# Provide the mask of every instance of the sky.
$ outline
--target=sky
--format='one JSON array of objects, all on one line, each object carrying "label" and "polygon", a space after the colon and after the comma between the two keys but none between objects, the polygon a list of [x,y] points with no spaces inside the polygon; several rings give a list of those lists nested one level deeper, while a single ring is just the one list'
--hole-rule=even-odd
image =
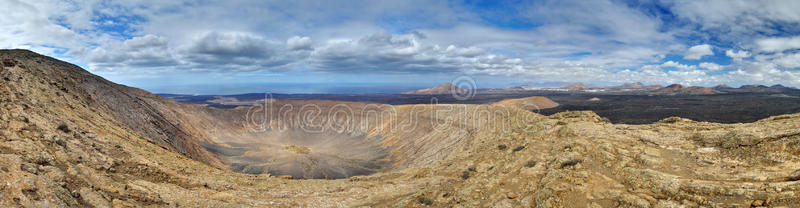
[{"label": "sky", "polygon": [[531,1],[433,1],[425,0],[393,1],[351,0],[301,1],[240,0],[222,1],[176,1],[88,0],[83,1],[19,0],[0,0],[0,48],[24,48],[76,64],[111,81],[159,93],[210,94],[229,94],[255,92],[297,93],[389,93],[432,86],[464,77],[472,79],[479,88],[502,87],[520,85],[542,86],[581,82],[588,84],[609,85],[633,82],[665,85],[675,83],[700,86],[758,84],[800,87],[800,0],[749,1],[730,0],[688,1],[541,0]]}]

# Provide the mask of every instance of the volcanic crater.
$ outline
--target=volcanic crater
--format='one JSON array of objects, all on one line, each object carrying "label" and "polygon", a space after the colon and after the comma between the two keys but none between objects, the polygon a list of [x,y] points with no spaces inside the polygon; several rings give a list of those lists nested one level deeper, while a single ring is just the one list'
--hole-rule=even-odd
[{"label": "volcanic crater", "polygon": [[[200,113],[208,122],[197,122],[209,140],[198,144],[225,162],[231,170],[251,174],[287,175],[297,179],[336,179],[393,170],[430,163],[436,159],[421,160],[422,157],[443,158],[448,152],[446,144],[453,144],[458,135],[464,135],[466,125],[453,126],[452,122],[441,121],[437,128],[427,127],[436,120],[456,119],[446,117],[437,119],[432,108],[420,105],[398,106],[364,103],[312,100],[306,101],[265,99],[257,105],[232,109],[222,109],[204,108]],[[419,150],[418,145],[430,145],[430,148]]]}]

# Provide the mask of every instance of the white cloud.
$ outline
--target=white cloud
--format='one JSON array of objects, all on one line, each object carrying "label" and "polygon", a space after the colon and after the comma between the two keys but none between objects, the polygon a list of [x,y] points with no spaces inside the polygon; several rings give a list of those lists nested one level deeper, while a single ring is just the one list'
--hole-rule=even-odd
[{"label": "white cloud", "polygon": [[757,40],[756,43],[760,51],[769,52],[781,52],[787,50],[800,48],[800,36],[793,37],[771,38]]},{"label": "white cloud", "polygon": [[694,70],[698,67],[697,66],[691,65],[681,64],[677,62],[673,61],[667,61],[660,65],[660,67],[673,67],[677,69],[685,71],[688,70]]},{"label": "white cloud", "polygon": [[794,53],[796,54],[791,54],[785,55],[775,59],[775,63],[783,67],[790,68],[796,68],[800,67],[800,53]]},{"label": "white cloud", "polygon": [[[485,54],[485,50],[477,47],[472,46],[465,48],[461,48],[451,45],[450,45],[443,51],[453,56],[470,57],[474,57]],[[437,46],[434,47],[438,47],[438,44]]]},{"label": "white cloud", "polygon": [[27,1],[6,0],[1,2],[0,11],[1,16],[0,21],[0,48],[26,48],[44,52],[48,55],[55,55],[54,51],[63,48],[68,49],[80,49],[84,47],[84,38],[79,34],[69,28],[55,23],[51,20],[53,11],[59,9],[60,4],[51,4],[47,2]]},{"label": "white cloud", "polygon": [[263,38],[257,35],[244,33],[232,32],[220,33],[222,32],[209,32],[196,37],[187,49],[190,53],[223,57],[261,57],[268,56],[270,51],[269,42]]},{"label": "white cloud", "polygon": [[455,72],[462,66],[468,66],[469,59],[461,57],[449,57],[447,52],[443,50],[438,50],[431,46],[423,46],[419,41],[419,36],[414,34],[393,35],[384,31],[357,39],[348,39],[330,40],[316,47],[309,58],[312,67],[327,71],[350,72],[365,72],[370,71],[374,72],[405,73],[446,72]]},{"label": "white cloud", "polygon": [[751,56],[751,53],[747,51],[741,50],[743,51],[739,51],[733,52],[735,51],[728,49],[730,50],[726,50],[726,56],[730,57],[736,62],[741,62],[743,58],[747,58]]},{"label": "white cloud", "polygon": [[710,72],[717,71],[718,71],[724,68],[725,67],[718,64],[709,62],[703,62],[697,65],[699,66],[697,67],[705,69]]},{"label": "white cloud", "polygon": [[311,38],[307,37],[304,37],[294,36],[288,39],[287,38],[286,45],[288,50],[311,50],[312,48],[312,42]]},{"label": "white cloud", "polygon": [[698,60],[702,58],[703,56],[712,55],[714,54],[711,48],[712,48],[711,45],[705,44],[701,44],[703,45],[697,45],[689,48],[688,51],[684,54],[684,58],[690,60]]},{"label": "white cloud", "polygon": [[793,25],[800,21],[800,2],[793,0],[756,1],[742,0],[720,0],[698,1],[665,0],[663,3],[667,5],[671,13],[682,19],[697,24],[689,25],[684,29],[689,33],[699,34],[706,37],[712,35],[718,39],[734,43],[742,40],[765,35],[770,36],[779,35],[788,29],[791,30],[794,26],[784,27],[778,30],[774,25]]},{"label": "white cloud", "polygon": [[109,43],[106,47],[99,47],[89,51],[86,57],[90,64],[90,69],[97,70],[113,70],[134,67],[161,67],[175,65],[179,62],[174,58],[173,54],[168,47],[168,42],[166,38],[149,34],[144,36],[134,38],[120,42]]}]

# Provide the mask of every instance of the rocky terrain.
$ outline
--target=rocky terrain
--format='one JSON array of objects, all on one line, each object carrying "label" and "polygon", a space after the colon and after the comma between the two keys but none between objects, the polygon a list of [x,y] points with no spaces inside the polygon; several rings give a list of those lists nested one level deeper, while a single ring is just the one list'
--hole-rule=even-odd
[{"label": "rocky terrain", "polygon": [[[750,207],[798,207],[800,198],[800,114],[775,116],[751,123],[725,124],[698,122],[676,117],[645,125],[612,124],[590,111],[571,111],[545,116],[517,108],[481,105],[383,105],[329,101],[280,101],[254,108],[218,109],[197,105],[177,103],[137,89],[114,84],[73,65],[23,50],[2,50],[0,54],[0,161],[0,207],[360,207]],[[292,161],[286,170],[295,170],[292,166],[317,158],[339,158],[308,172],[312,178],[338,172],[343,179],[288,179],[294,177],[239,173],[234,162],[249,153],[254,153],[245,167],[275,165],[270,161]],[[338,120],[343,116],[307,117],[304,111],[288,111],[287,116],[264,123],[249,118],[271,109],[279,110],[287,104],[299,105],[314,104],[322,111],[340,108],[361,109],[350,111],[349,123]],[[312,138],[304,132],[293,136],[293,130],[317,126],[308,124],[333,124],[319,133],[330,135]],[[332,170],[340,165],[334,161],[352,162],[368,169],[370,173],[352,174],[346,170]],[[280,140],[286,136],[333,143],[292,143]],[[278,159],[257,161],[265,156]],[[336,146],[342,140],[348,145]],[[310,121],[297,123],[297,119]]]}]

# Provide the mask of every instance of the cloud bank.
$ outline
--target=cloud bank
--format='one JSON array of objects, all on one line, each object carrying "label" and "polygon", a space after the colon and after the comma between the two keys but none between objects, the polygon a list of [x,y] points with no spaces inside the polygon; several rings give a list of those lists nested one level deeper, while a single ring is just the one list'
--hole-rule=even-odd
[{"label": "cloud bank", "polygon": [[626,3],[614,1],[545,1],[506,3],[435,2],[325,1],[244,1],[222,2],[165,1],[118,2],[96,1],[36,1],[0,0],[4,6],[0,11],[5,15],[0,20],[0,48],[25,48],[80,64],[114,81],[147,84],[150,77],[169,76],[179,84],[184,76],[205,79],[254,75],[266,78],[252,82],[269,82],[281,80],[327,80],[335,76],[341,82],[359,82],[368,77],[381,77],[388,82],[420,82],[418,77],[441,78],[465,74],[489,78],[484,84],[499,86],[510,83],[577,82],[616,83],[637,81],[652,84],[678,83],[696,85],[781,84],[800,87],[800,12],[800,3],[793,1],[712,1],[678,2],[668,1]]}]

